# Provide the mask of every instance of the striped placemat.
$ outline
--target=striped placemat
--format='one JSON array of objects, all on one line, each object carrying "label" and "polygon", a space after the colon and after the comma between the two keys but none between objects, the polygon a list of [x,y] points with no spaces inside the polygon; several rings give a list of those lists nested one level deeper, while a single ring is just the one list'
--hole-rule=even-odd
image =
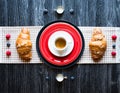
[{"label": "striped placemat", "polygon": [[[42,62],[38,56],[37,54],[36,47],[36,38],[38,34],[39,31],[41,30],[42,26],[19,26],[17,27],[0,27],[0,52],[1,50],[0,55],[0,63],[6,63],[15,64],[13,63],[18,64],[16,63],[21,64],[26,63],[24,62],[20,59],[18,54],[17,53],[15,44],[17,36],[18,36],[21,30],[21,28],[29,28],[30,30],[31,40],[33,45],[32,50],[32,60],[29,62],[30,64],[35,63],[42,63]],[[119,54],[120,56],[119,51],[120,51],[119,47],[120,42],[119,39],[120,41],[119,35],[120,37],[120,29],[116,27],[99,27],[102,29],[103,33],[105,36],[107,40],[107,49],[104,56],[103,57],[97,64],[101,64],[108,63],[108,64],[113,63],[120,63]],[[91,58],[91,55],[89,49],[89,42],[91,38],[93,30],[96,27],[77,27],[80,29],[84,36],[85,40],[85,49],[83,55],[79,61],[78,64],[96,64]],[[117,37],[117,41],[112,41],[111,36],[114,34],[116,34],[118,38]],[[5,36],[7,35],[5,34],[9,34],[7,33],[11,34],[11,36],[10,40],[6,40]],[[12,56],[8,57],[6,55],[6,51],[9,50],[10,50],[12,54],[10,55]],[[116,51],[117,53],[116,57],[112,57],[111,54],[112,51]],[[12,45],[8,48],[6,45],[7,42],[10,42],[11,44]],[[112,46],[114,44],[116,44],[116,49],[113,49]]]}]

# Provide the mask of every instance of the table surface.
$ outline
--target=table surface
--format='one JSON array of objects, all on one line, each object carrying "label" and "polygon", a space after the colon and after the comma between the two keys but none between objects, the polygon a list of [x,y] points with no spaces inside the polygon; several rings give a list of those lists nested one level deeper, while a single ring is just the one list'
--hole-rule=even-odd
[{"label": "table surface", "polygon": [[[32,64],[34,65],[24,64],[20,65],[16,64],[11,65],[5,64],[1,64],[0,67],[0,92],[3,93],[120,93],[120,64],[100,65],[76,65],[70,68],[63,70],[52,69],[44,64]],[[105,26],[109,27],[113,26],[120,27],[120,0],[0,0],[0,25],[3,26],[42,26],[52,21],[54,21],[60,19],[65,20],[71,22],[77,26]],[[55,77],[57,73],[62,73],[68,77],[68,79],[61,83],[58,83],[55,79]],[[65,9],[64,14],[62,15],[58,15],[55,11],[56,7],[62,5]],[[74,14],[70,14],[69,10],[74,8]],[[44,9],[48,9],[48,13],[44,15]],[[73,75],[75,78],[74,80],[70,80]],[[47,80],[46,77],[50,77]]]}]

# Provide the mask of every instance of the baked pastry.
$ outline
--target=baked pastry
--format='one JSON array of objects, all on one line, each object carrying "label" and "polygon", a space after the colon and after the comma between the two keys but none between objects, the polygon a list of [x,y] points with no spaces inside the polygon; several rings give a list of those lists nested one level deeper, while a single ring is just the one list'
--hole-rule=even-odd
[{"label": "baked pastry", "polygon": [[104,34],[103,34],[101,29],[99,28],[95,28],[93,31],[92,37],[90,43],[89,41],[89,46],[91,53],[91,55],[94,61],[99,61],[103,56],[106,50],[107,46],[107,42]]},{"label": "baked pastry", "polygon": [[30,39],[30,34],[29,29],[25,28],[22,28],[21,32],[20,33],[17,38],[16,43],[17,53],[18,51],[19,56],[22,60],[29,61],[32,57],[32,52],[31,51],[32,47],[32,43]]}]

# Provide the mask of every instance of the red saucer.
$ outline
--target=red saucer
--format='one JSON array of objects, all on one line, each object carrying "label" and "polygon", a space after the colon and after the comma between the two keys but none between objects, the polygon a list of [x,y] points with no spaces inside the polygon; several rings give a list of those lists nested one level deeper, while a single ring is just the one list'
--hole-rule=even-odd
[{"label": "red saucer", "polygon": [[[39,38],[39,51],[44,58],[47,62],[53,65],[60,66],[65,66],[70,64],[76,60],[81,53],[84,45],[84,42],[82,34],[81,35],[79,31],[78,33],[78,29],[77,29],[73,26],[70,24],[63,22],[58,22],[51,24],[46,27]],[[68,56],[64,57],[57,57],[55,56],[49,51],[48,46],[48,40],[51,35],[55,32],[57,32],[58,31],[65,31],[67,32],[73,37],[74,41],[74,47],[72,51]]]}]

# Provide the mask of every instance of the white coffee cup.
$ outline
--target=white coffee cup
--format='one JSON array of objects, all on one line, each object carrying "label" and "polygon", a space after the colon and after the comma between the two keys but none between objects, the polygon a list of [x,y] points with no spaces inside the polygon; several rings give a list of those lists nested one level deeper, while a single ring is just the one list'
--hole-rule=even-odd
[{"label": "white coffee cup", "polygon": [[59,14],[63,14],[64,10],[65,9],[61,6],[58,6],[56,10],[57,13]]},{"label": "white coffee cup", "polygon": [[66,79],[68,78],[62,74],[57,74],[56,79],[58,82],[62,82],[65,78]]},{"label": "white coffee cup", "polygon": [[64,57],[71,53],[74,47],[74,41],[72,37],[68,32],[62,31],[56,31],[58,32],[54,32],[49,38],[48,43],[48,47],[51,53],[56,56],[59,57]]}]

